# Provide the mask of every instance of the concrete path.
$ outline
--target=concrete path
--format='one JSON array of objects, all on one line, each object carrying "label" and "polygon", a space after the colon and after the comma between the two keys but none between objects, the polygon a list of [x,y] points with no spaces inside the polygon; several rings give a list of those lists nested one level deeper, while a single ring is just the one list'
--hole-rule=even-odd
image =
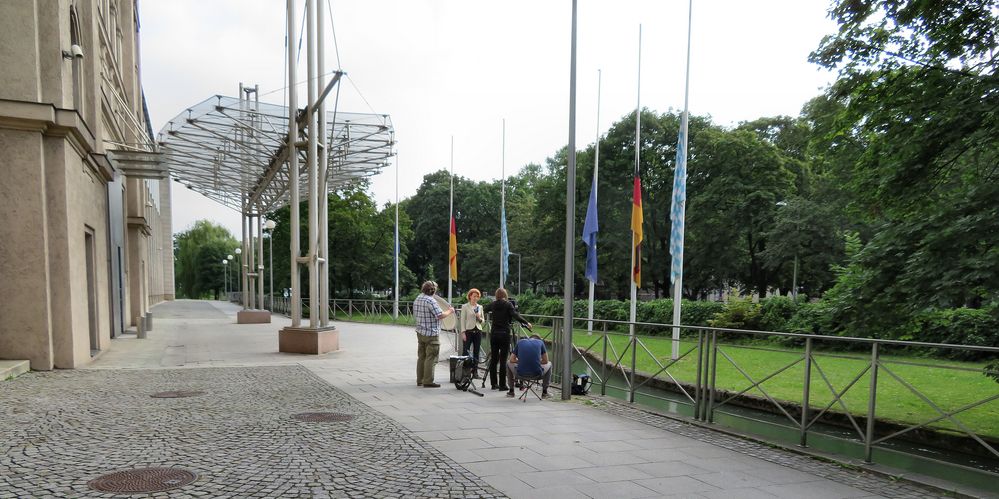
[{"label": "concrete path", "polygon": [[[457,466],[469,474],[447,471],[463,478],[467,491],[442,489],[453,496],[501,494],[516,498],[601,497],[790,498],[938,497],[931,491],[727,436],[621,405],[577,397],[571,403],[554,400],[520,402],[487,390],[481,398],[448,386],[445,364],[438,365],[437,378],[444,387],[429,390],[415,385],[415,334],[410,328],[340,322],[341,351],[316,357],[277,353],[277,331],[290,321],[277,315],[269,325],[235,325],[236,306],[219,302],[176,301],[155,307],[155,328],[145,340],[121,338],[91,367],[98,370],[191,368],[196,367],[248,368],[250,372],[267,372],[263,366],[303,367],[348,396],[362,403],[402,429],[401,438],[413,438],[438,452],[446,470]],[[320,485],[304,492],[334,493]],[[254,377],[268,389],[265,375]],[[282,373],[273,383],[288,379]]]}]

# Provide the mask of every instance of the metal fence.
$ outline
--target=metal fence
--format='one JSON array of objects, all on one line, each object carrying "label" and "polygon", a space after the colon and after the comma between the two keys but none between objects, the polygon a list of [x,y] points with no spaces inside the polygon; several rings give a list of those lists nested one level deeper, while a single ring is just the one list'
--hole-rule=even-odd
[{"label": "metal fence", "polygon": [[[845,430],[835,437],[862,444],[862,459],[869,463],[876,459],[875,450],[893,453],[903,452],[894,443],[920,432],[921,440],[934,433],[940,442],[962,440],[965,449],[993,465],[973,468],[999,477],[999,427],[992,427],[987,435],[960,420],[973,410],[999,423],[999,384],[985,378],[987,370],[973,364],[938,360],[962,352],[981,358],[999,358],[999,347],[986,347],[686,326],[680,327],[680,347],[675,359],[666,347],[659,354],[651,344],[672,346],[672,325],[636,322],[593,320],[592,333],[587,333],[587,319],[578,319],[573,333],[573,357],[576,370],[585,367],[602,396],[612,391],[629,402],[657,400],[684,407],[673,411],[705,423],[715,423],[719,414],[746,418],[747,408],[772,414],[767,422],[795,430],[798,444],[806,448],[820,425],[834,425]],[[891,396],[923,404],[932,414],[918,421],[883,417],[897,400],[879,399],[879,391],[893,383]],[[552,345],[556,364],[562,357],[563,318],[550,316],[526,316],[543,326],[534,328]],[[936,400],[930,392],[971,377],[984,380],[982,390],[957,402]],[[798,395],[778,397],[771,393],[767,383],[781,378],[785,385],[791,377]],[[782,359],[778,364],[761,366],[750,361],[749,351],[762,352]],[[911,372],[923,370],[937,386],[919,386]],[[829,367],[834,363],[851,365],[845,378],[841,368],[834,377]],[[661,332],[665,335],[622,333],[631,327],[653,333]],[[729,386],[718,385],[719,372],[727,376]],[[732,386],[731,378],[741,379],[741,385]],[[955,464],[940,456],[932,459]]]}]

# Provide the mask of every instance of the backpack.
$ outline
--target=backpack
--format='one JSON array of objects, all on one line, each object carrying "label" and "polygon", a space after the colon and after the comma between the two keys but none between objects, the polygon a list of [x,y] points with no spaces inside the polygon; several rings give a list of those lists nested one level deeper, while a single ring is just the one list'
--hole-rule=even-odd
[{"label": "backpack", "polygon": [[586,395],[590,389],[591,381],[590,376],[586,374],[578,374],[580,375],[573,374],[573,379],[571,387],[571,395]]}]

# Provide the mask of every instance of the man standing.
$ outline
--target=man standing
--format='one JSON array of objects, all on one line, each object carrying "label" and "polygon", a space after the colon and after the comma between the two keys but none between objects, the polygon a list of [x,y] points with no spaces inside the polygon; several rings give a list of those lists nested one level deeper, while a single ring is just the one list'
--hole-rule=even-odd
[{"label": "man standing", "polygon": [[551,371],[552,365],[549,360],[544,341],[537,335],[532,335],[528,338],[519,340],[511,353],[507,371],[509,390],[506,397],[514,397],[514,384],[516,377],[527,378],[542,378],[542,398],[549,398],[548,388],[551,380]]},{"label": "man standing", "polygon": [[434,297],[438,286],[432,281],[426,281],[421,288],[421,294],[415,299],[413,308],[418,342],[417,379],[417,386],[428,388],[436,388],[441,386],[434,382],[435,368],[439,351],[440,320],[454,313],[455,309],[451,307],[446,311],[441,309]]}]

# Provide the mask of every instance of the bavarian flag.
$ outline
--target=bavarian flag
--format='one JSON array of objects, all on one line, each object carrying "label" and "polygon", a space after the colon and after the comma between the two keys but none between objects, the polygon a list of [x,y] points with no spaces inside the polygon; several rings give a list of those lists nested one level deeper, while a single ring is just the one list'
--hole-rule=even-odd
[{"label": "bavarian flag", "polygon": [[452,216],[450,220],[449,251],[449,278],[453,281],[457,282],[457,253],[456,230],[455,218]]},{"label": "bavarian flag", "polygon": [[643,232],[642,227],[643,221],[642,196],[640,179],[637,171],[634,180],[632,213],[631,220],[631,228],[633,235],[633,241],[632,245],[633,253],[633,259],[632,280],[639,289],[641,286],[641,244],[643,240]]}]

